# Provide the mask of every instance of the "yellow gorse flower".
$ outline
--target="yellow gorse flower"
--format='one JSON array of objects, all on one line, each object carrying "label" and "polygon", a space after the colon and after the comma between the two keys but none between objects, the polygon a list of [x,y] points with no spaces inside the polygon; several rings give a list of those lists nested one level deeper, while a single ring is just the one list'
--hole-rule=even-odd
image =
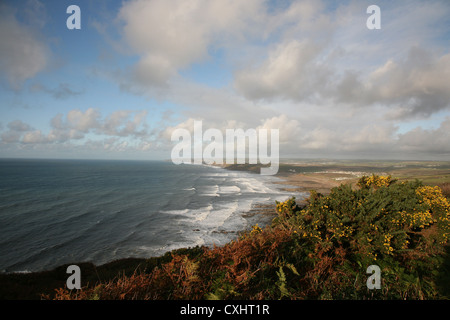
[{"label": "yellow gorse flower", "polygon": [[[445,243],[450,237],[450,204],[447,198],[442,194],[442,190],[437,186],[424,186],[417,188],[416,193],[422,199],[422,203],[426,205],[429,209],[426,215],[426,218],[431,219],[443,228],[442,243]],[[424,220],[422,216],[422,220],[418,219],[420,222]]]},{"label": "yellow gorse flower", "polygon": [[379,188],[377,187],[387,186],[391,185],[394,181],[391,176],[392,175],[385,176],[381,176],[373,174],[370,176],[364,176],[359,180],[357,185],[361,187],[372,187]]},{"label": "yellow gorse flower", "polygon": [[278,212],[282,212],[290,209],[289,206],[289,200],[287,200],[283,202],[278,202],[276,206],[276,208]]},{"label": "yellow gorse flower", "polygon": [[260,233],[263,231],[258,225],[259,224],[257,224],[253,226],[251,231],[250,234],[252,235]]},{"label": "yellow gorse flower", "polygon": [[417,188],[416,193],[420,196],[422,197],[424,203],[435,209],[440,209],[445,211],[448,213],[450,210],[450,204],[445,196],[443,196],[442,191],[438,186],[433,187],[431,186],[425,186]]},{"label": "yellow gorse flower", "polygon": [[394,250],[392,246],[391,245],[391,239],[394,237],[390,234],[388,233],[384,235],[384,241],[383,245],[385,249],[387,254],[391,254],[392,255]]}]

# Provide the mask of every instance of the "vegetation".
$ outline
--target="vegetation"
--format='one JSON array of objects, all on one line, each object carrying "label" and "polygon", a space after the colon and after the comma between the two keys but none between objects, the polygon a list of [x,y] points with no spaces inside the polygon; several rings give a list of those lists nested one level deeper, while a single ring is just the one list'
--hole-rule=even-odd
[{"label": "vegetation", "polygon": [[[299,206],[293,198],[276,204],[278,215],[271,225],[263,229],[257,225],[238,239],[222,247],[209,248],[199,247],[168,253],[165,262],[145,270],[137,271],[130,276],[126,275],[77,290],[58,289],[55,296],[48,295],[44,298],[69,299],[444,299],[449,297],[450,279],[447,245],[450,233],[450,204],[439,187],[424,186],[420,181],[398,183],[389,176],[372,175],[360,178],[355,189],[348,185],[333,188],[327,197],[312,191],[306,206]],[[366,272],[369,265],[378,265],[381,270],[381,289],[368,290],[366,281],[369,276]]]}]

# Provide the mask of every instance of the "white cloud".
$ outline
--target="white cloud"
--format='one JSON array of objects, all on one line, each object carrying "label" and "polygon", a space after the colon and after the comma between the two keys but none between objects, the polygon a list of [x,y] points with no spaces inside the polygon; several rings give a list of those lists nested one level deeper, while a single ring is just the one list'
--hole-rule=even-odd
[{"label": "white cloud", "polygon": [[39,144],[48,142],[47,138],[45,135],[44,136],[40,130],[33,130],[35,131],[30,131],[25,133],[22,139],[22,142],[26,144]]},{"label": "white cloud", "polygon": [[[47,143],[62,143],[71,142],[84,139],[87,135],[96,136],[100,141],[106,137],[113,138],[125,138],[136,139],[141,143],[146,142],[149,137],[146,121],[147,111],[118,110],[103,118],[98,110],[93,108],[89,108],[83,112],[78,109],[70,110],[64,118],[64,114],[58,114],[51,119],[50,123],[51,129],[48,135],[19,120],[13,121],[7,124],[8,130],[1,134],[1,142],[6,143],[40,144]],[[127,145],[121,141],[121,147],[114,150],[124,149]],[[149,144],[142,144],[143,148]]]},{"label": "white cloud", "polygon": [[118,15],[119,20],[123,22],[123,30],[124,40],[140,58],[138,62],[132,69],[132,80],[144,86],[164,86],[181,69],[207,58],[209,49],[214,45],[229,42],[231,34],[233,42],[242,37],[242,32],[248,31],[248,20],[258,19],[258,13],[263,2],[259,0],[239,1],[199,0],[188,1],[182,0],[156,0],[152,1],[134,0],[124,4]]},{"label": "white cloud", "polygon": [[372,98],[372,103],[398,104],[399,108],[398,113],[395,117],[416,116],[428,116],[433,113],[449,107],[450,103],[450,54],[439,56],[435,56],[423,49],[414,46],[409,52],[407,58],[402,61],[398,62],[390,60],[383,66],[376,70],[370,75],[368,83],[369,88],[367,94],[368,97]]},{"label": "white cloud", "polygon": [[[147,113],[146,109],[137,113],[131,118],[134,112],[127,110],[120,110],[114,112],[106,118],[101,126],[100,131],[105,134],[109,135],[124,136],[128,136],[133,135],[138,136],[147,135],[145,120]],[[142,126],[144,127],[140,130],[138,128]]]},{"label": "white cloud", "polygon": [[295,119],[290,119],[287,115],[282,114],[282,115],[263,120],[262,124],[256,128],[257,130],[261,129],[265,129],[270,130],[275,129],[279,130],[279,139],[280,144],[285,144],[287,143],[294,144],[300,139],[302,130],[299,121]]},{"label": "white cloud", "polygon": [[374,111],[367,108],[376,105],[390,106],[390,111],[385,115],[389,118],[400,119],[414,117],[427,117],[450,106],[450,53],[438,56],[419,47],[412,47],[409,51],[407,56],[398,61],[391,59],[368,74],[362,71],[355,71],[350,69],[337,72],[337,66],[323,64],[319,62],[321,51],[314,43],[293,41],[286,44],[280,45],[270,52],[269,57],[263,64],[256,68],[237,71],[235,85],[238,91],[248,98],[254,100],[265,99],[270,101],[276,98],[292,100],[298,102],[314,101],[318,104],[324,104],[329,100],[340,106],[341,110],[364,107],[368,113]]},{"label": "white cloud", "polygon": [[447,117],[440,125],[438,129],[426,130],[418,127],[404,134],[400,134],[398,140],[398,147],[402,150],[422,153],[450,155],[450,117]]},{"label": "white cloud", "polygon": [[[99,124],[100,112],[92,108],[90,108],[83,112],[77,109],[69,111],[67,115],[67,126],[69,127],[85,133],[92,129],[98,128],[101,125]],[[59,123],[60,119],[58,117],[58,125],[62,125]]]},{"label": "white cloud", "polygon": [[[166,129],[158,133],[162,141],[169,141],[171,130],[178,127],[193,128],[193,119],[203,119],[204,128],[279,128],[283,149],[301,155],[311,151],[322,154],[351,153],[392,153],[400,150],[400,144],[408,141],[405,136],[397,136],[398,124],[412,118],[425,118],[436,112],[448,109],[450,99],[448,46],[438,39],[445,35],[446,29],[440,29],[450,11],[450,6],[440,0],[427,4],[420,1],[382,2],[382,28],[378,33],[366,29],[367,6],[373,3],[354,1],[338,4],[321,1],[290,1],[282,4],[263,1],[226,2],[217,0],[207,1],[144,1],[136,0],[124,4],[119,15],[123,25],[123,38],[139,58],[121,80],[122,87],[132,92],[169,100],[179,106]],[[180,70],[209,61],[211,49],[220,48],[227,67],[231,66],[232,81],[219,88],[201,84],[180,76]]]},{"label": "white cloud", "polygon": [[9,123],[8,122],[7,128],[8,126],[8,131],[3,132],[0,137],[3,142],[10,143],[14,143],[19,142],[24,132],[30,131],[34,129],[29,125],[25,123],[20,120],[16,120]]},{"label": "white cloud", "polygon": [[301,42],[295,40],[290,41],[276,46],[273,50],[269,52],[269,57],[262,65],[252,69],[240,70],[236,73],[235,87],[245,96],[250,99],[258,99],[279,97],[297,100],[305,100],[317,93],[317,89],[325,84],[330,74],[326,67],[316,60],[321,50],[314,42],[305,40]]},{"label": "white cloud", "polygon": [[[250,100],[271,102],[281,99],[300,103],[313,102],[317,105],[325,105],[330,101],[338,105],[342,112],[347,112],[356,107],[364,107],[367,113],[374,112],[373,105],[382,105],[389,106],[390,110],[385,116],[391,119],[400,119],[414,117],[425,117],[449,107],[450,62],[448,49],[432,45],[436,38],[443,34],[443,30],[430,28],[443,23],[450,12],[450,8],[437,1],[428,6],[418,3],[394,6],[386,4],[382,6],[383,17],[389,17],[378,33],[370,33],[365,26],[366,17],[364,3],[356,2],[339,6],[336,11],[328,12],[326,7],[319,3],[314,5],[308,1],[294,2],[284,11],[272,17],[272,22],[276,21],[282,35],[279,40],[259,49],[262,53],[248,59],[248,65],[235,70],[234,86],[238,92]],[[297,16],[298,22],[293,22],[291,16]],[[310,25],[303,22],[310,21]]]},{"label": "white cloud", "polygon": [[32,78],[45,69],[48,63],[49,57],[49,49],[45,43],[41,40],[42,36],[39,33],[37,29],[19,22],[16,18],[14,10],[4,5],[0,5],[0,66],[6,80],[12,88],[19,89],[25,80]]},{"label": "white cloud", "polygon": [[367,75],[361,72],[346,72],[336,83],[332,92],[327,93],[335,102],[346,104],[350,107],[369,107],[377,104],[385,105],[391,108],[386,114],[387,118],[398,119],[417,117],[425,118],[450,106],[450,93],[449,89],[450,77],[450,54],[438,56],[419,47],[411,47],[406,57],[399,60],[390,59]]},{"label": "white cloud", "polygon": [[[169,106],[171,115],[158,120],[152,119],[152,128],[147,123],[148,112],[144,110],[75,109],[51,118],[50,129],[34,128],[22,122],[4,123],[1,139],[3,144],[58,146],[65,144],[88,150],[116,151],[169,149],[170,131],[181,126],[192,131],[194,119],[203,121],[204,129],[215,128],[223,131],[227,128],[264,128],[280,130],[281,153],[314,154],[391,154],[395,152],[426,152],[443,155],[448,149],[448,120],[443,121],[439,129],[427,130],[421,127],[398,135],[398,126],[414,118],[417,122],[431,115],[446,114],[450,99],[450,59],[446,20],[450,13],[450,6],[444,1],[379,1],[382,11],[382,30],[370,32],[366,27],[368,1],[349,1],[339,4],[326,1],[304,0],[279,2],[259,0],[239,1],[203,0],[132,0],[123,2],[114,22],[109,25],[94,24],[102,33],[112,31],[108,42],[119,33],[122,40],[113,42],[118,55],[129,55],[106,67],[106,63],[96,67],[97,74],[113,74],[122,89],[163,103],[158,108]],[[48,48],[43,43],[39,21],[21,23],[12,10],[1,12],[0,27],[0,63],[6,80],[15,87],[43,71],[48,63]],[[46,92],[55,98],[64,99],[80,93],[72,83],[35,84],[29,90]],[[208,83],[208,77],[219,69],[226,80],[217,86],[217,76],[214,85]],[[29,0],[37,11],[42,10],[39,0]],[[107,11],[108,17],[115,14]]]},{"label": "white cloud", "polygon": [[308,150],[306,151],[315,150],[327,150],[334,149],[338,146],[332,142],[338,139],[334,130],[322,127],[323,126],[317,126],[312,130],[302,137],[302,142],[300,146],[299,150]]}]

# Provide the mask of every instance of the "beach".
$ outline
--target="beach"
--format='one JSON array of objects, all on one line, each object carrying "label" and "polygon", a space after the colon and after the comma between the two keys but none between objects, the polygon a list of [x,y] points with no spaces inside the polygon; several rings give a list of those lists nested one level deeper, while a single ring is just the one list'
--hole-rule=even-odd
[{"label": "beach", "polygon": [[284,183],[294,186],[293,188],[283,188],[287,191],[294,192],[309,192],[313,190],[323,194],[328,194],[333,187],[336,187],[343,183],[342,182],[334,179],[323,175],[319,175],[299,173],[294,173],[292,174],[288,174],[278,175],[285,181]]}]

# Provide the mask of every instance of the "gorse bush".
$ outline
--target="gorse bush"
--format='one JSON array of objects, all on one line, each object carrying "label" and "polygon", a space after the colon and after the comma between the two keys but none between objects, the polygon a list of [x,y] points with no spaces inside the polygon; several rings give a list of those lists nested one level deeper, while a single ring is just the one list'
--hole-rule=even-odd
[{"label": "gorse bush", "polygon": [[396,182],[397,181],[390,176],[381,176],[373,174],[371,175],[373,176],[364,176],[358,180],[357,185],[362,188],[376,188],[384,186],[387,187]]},{"label": "gorse bush", "polygon": [[[277,216],[270,226],[263,229],[256,225],[248,232],[223,247],[190,249],[197,253],[190,256],[173,252],[171,261],[144,273],[118,279],[74,292],[60,288],[55,297],[61,299],[290,299],[429,299],[446,298],[440,289],[450,286],[442,275],[450,271],[444,269],[445,249],[450,233],[450,204],[438,187],[425,186],[419,181],[398,183],[390,177],[372,175],[360,179],[355,190],[347,184],[334,188],[327,197],[312,191],[306,206],[300,207],[293,198],[276,203]],[[366,271],[370,265],[378,265],[381,271],[381,289],[368,290],[366,281],[369,276]]]},{"label": "gorse bush", "polygon": [[[310,243],[309,248],[314,248],[311,256],[314,261],[311,271],[318,277],[322,290],[317,297],[324,297],[325,292],[334,298],[367,298],[375,296],[379,298],[409,298],[416,299],[438,297],[436,277],[445,253],[444,246],[449,236],[450,205],[438,187],[423,186],[420,182],[393,183],[390,177],[373,177],[362,177],[357,185],[361,188],[354,191],[348,184],[332,189],[330,195],[325,197],[313,192],[305,209],[300,210],[280,211],[281,215],[275,223],[290,226],[299,237]],[[378,265],[382,272],[382,289],[378,291],[367,291],[365,269],[372,264]],[[327,261],[326,273],[319,268]]]}]

